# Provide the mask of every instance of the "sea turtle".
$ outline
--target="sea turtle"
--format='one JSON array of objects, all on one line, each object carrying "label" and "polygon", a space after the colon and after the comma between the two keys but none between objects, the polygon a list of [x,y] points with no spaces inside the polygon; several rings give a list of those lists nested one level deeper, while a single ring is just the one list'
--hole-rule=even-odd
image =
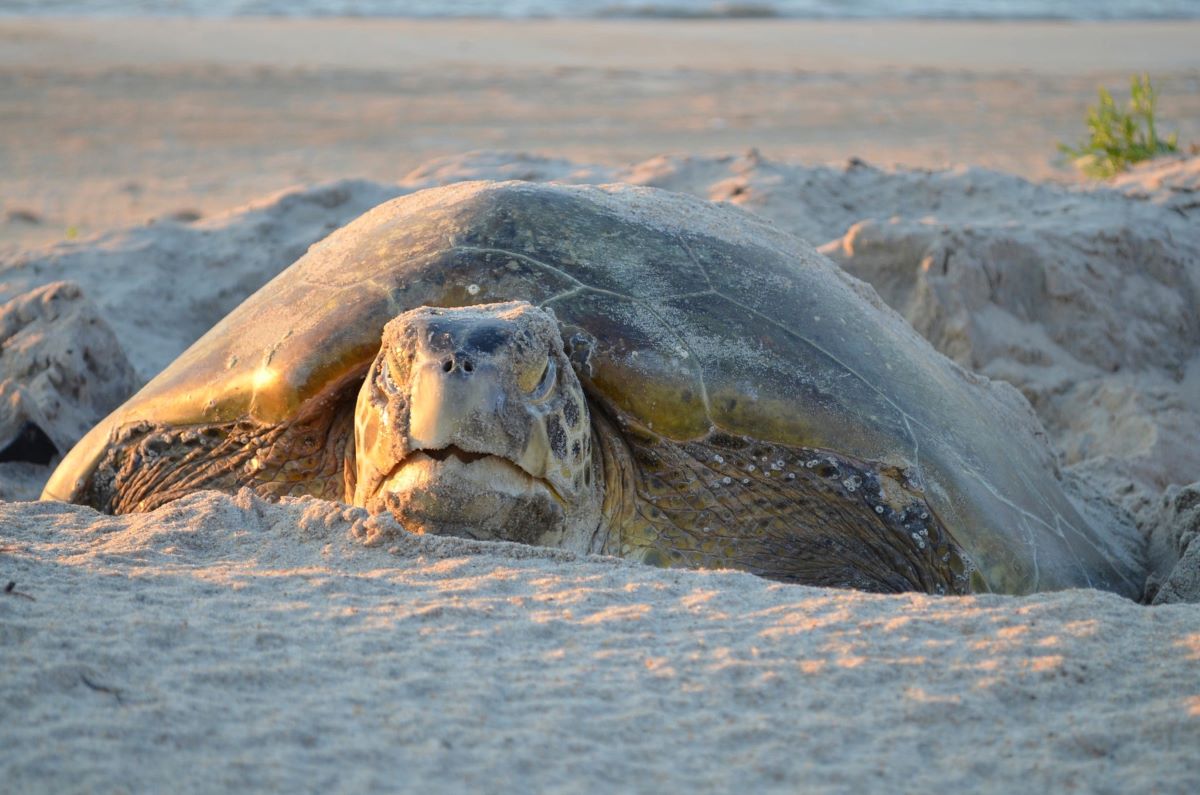
[{"label": "sea turtle", "polygon": [[116,512],[149,510],[193,490],[250,488],[263,495],[315,495],[392,513],[410,530],[508,539],[625,556],[657,565],[741,569],[780,580],[882,591],[1013,592],[1091,585],[1137,596],[1141,566],[1132,529],[1086,523],[1063,489],[1038,424],[1016,390],[970,375],[936,352],[870,290],[796,239],[740,210],[653,189],[475,182],[424,191],[380,205],[321,242],[237,308],[71,450],[42,495]]}]

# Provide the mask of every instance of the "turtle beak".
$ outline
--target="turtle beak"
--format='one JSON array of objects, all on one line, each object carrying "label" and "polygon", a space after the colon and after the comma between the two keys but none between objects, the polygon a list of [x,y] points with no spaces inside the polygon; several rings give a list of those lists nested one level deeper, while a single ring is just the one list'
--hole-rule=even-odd
[{"label": "turtle beak", "polygon": [[421,351],[413,364],[409,405],[408,447],[412,450],[438,450],[453,445],[472,452],[497,454],[514,459],[514,440],[505,438],[497,427],[496,418],[502,415],[506,400],[502,381],[494,363],[479,363],[479,356],[467,350],[460,349],[449,353]]}]

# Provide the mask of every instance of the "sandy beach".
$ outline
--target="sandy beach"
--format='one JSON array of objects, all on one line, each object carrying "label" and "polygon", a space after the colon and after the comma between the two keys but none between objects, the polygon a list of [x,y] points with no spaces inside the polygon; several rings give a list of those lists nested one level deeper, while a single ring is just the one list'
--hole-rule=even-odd
[{"label": "sandy beach", "polygon": [[1162,159],[1106,183],[1086,183],[1057,160],[1056,142],[1078,140],[1097,84],[1125,93],[1130,72],[1149,71],[1160,91],[1160,116],[1185,144],[1200,139],[1200,23],[693,22],[309,20],[0,19],[0,436],[37,424],[59,453],[308,247],[381,202],[467,179],[655,187],[729,205],[812,245],[944,355],[1020,408],[1081,517],[1134,529],[1144,547],[1146,605],[1090,588],[1014,597],[882,595],[774,583],[738,572],[658,569],[604,556],[406,533],[394,520],[335,502],[199,492],[149,513],[114,517],[64,503],[34,502],[55,463],[0,460],[0,790],[27,792],[755,791],[1197,792],[1200,779],[1200,156]]},{"label": "sandy beach", "polygon": [[1033,178],[1076,179],[1057,162],[1056,143],[1082,137],[1084,112],[1100,84],[1124,91],[1131,72],[1148,71],[1161,89],[1160,114],[1186,141],[1200,137],[1200,23],[1015,23],[734,21],[728,22],[297,20],[0,20],[0,245],[21,245],[118,228],[164,214],[209,215],[292,185],[350,177],[398,180],[427,159],[477,149],[529,152],[619,166],[663,153],[728,154],[755,147],[774,159],[819,164],[858,156],[874,164],[937,168],[966,162]]}]

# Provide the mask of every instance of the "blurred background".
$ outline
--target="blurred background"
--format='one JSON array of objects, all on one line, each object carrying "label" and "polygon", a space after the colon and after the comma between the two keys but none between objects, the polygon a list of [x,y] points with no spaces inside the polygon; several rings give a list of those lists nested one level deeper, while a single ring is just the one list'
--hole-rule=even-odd
[{"label": "blurred background", "polygon": [[0,245],[8,249],[87,235],[167,214],[183,220],[203,217],[285,187],[345,177],[397,181],[429,159],[479,149],[536,153],[614,166],[666,153],[738,154],[753,147],[772,159],[819,163],[858,157],[876,165],[935,168],[966,162],[1035,179],[1079,180],[1057,150],[1058,142],[1077,142],[1099,85],[1127,97],[1130,74],[1148,72],[1159,92],[1159,118],[1186,143],[1200,136],[1200,0],[770,0],[758,2],[563,0],[287,0],[0,0]]}]

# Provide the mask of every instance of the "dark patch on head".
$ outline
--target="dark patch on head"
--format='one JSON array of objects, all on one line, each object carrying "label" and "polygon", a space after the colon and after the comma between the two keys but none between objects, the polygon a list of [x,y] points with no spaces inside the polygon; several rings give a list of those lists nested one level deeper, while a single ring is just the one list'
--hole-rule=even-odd
[{"label": "dark patch on head", "polygon": [[546,428],[550,446],[553,452],[558,459],[565,459],[567,451],[567,436],[557,416],[547,417],[546,424]]},{"label": "dark patch on head", "polygon": [[579,406],[573,398],[567,397],[564,403],[563,409],[563,413],[569,427],[573,429],[578,427],[580,416]]},{"label": "dark patch on head", "polygon": [[510,340],[510,334],[499,326],[491,325],[485,325],[472,330],[465,344],[466,350],[489,354],[496,351]]},{"label": "dark patch on head", "polygon": [[581,444],[579,440],[575,440],[572,445],[572,454],[576,462],[582,458],[582,448]]}]

